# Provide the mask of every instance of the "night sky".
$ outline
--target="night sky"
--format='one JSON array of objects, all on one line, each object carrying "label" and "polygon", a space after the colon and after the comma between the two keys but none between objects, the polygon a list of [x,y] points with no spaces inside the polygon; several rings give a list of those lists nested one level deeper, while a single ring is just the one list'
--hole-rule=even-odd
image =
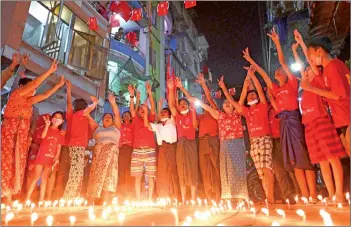
[{"label": "night sky", "polygon": [[261,7],[264,7],[264,2],[244,2],[240,1],[224,2],[212,2],[197,1],[197,5],[195,9],[198,17],[193,19],[199,32],[204,34],[209,44],[208,55],[208,65],[214,77],[224,75],[227,86],[241,85],[247,72],[241,67],[249,65],[242,57],[242,49],[249,47],[251,55],[261,66],[263,62],[263,58],[261,54],[261,44],[260,29],[258,11],[258,4],[262,4]]}]

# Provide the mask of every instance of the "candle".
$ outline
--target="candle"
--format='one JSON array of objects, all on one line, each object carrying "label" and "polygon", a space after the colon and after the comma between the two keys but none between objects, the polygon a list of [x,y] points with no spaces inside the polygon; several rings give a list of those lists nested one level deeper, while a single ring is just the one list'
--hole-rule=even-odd
[{"label": "candle", "polygon": [[253,206],[251,209],[250,207],[250,213],[251,211],[253,215],[256,216],[256,210]]},{"label": "candle", "polygon": [[305,222],[306,220],[306,216],[305,212],[301,209],[299,209],[295,212],[301,217],[302,217],[303,221]]},{"label": "candle", "polygon": [[349,204],[350,204],[350,195],[348,191],[345,195],[346,199],[347,199]]},{"label": "candle", "polygon": [[271,226],[280,226],[280,223],[276,221],[273,221]]},{"label": "candle", "polygon": [[1,204],[1,210],[3,210],[7,207],[6,206],[5,204]]},{"label": "candle", "polygon": [[93,220],[94,222],[96,218],[95,214],[93,214],[89,216],[90,221],[92,224]]},{"label": "candle", "polygon": [[122,226],[125,219],[125,217],[124,213],[119,213],[118,218],[119,225]]},{"label": "candle", "polygon": [[54,220],[53,216],[49,215],[46,219],[47,226],[52,226],[53,222],[53,218]]},{"label": "candle", "polygon": [[35,204],[33,202],[31,205],[31,213],[32,213],[35,207]]},{"label": "candle", "polygon": [[28,199],[25,203],[25,207],[30,207],[31,203],[30,199],[29,201]]},{"label": "candle", "polygon": [[197,198],[198,205],[201,206],[202,206],[202,202],[200,198]]},{"label": "candle", "polygon": [[320,210],[320,215],[322,216],[324,224],[324,226],[333,226],[333,222],[331,218],[330,214],[323,209]]},{"label": "candle", "polygon": [[34,212],[33,214],[32,212],[31,219],[31,226],[34,226],[35,221],[38,219],[38,214]]},{"label": "candle", "polygon": [[299,199],[298,194],[297,196],[296,194],[295,199],[296,205],[298,203]]},{"label": "candle", "polygon": [[58,200],[55,200],[53,204],[53,207],[56,207],[58,203]]},{"label": "candle", "polygon": [[204,202],[204,203],[207,208],[208,204],[207,199],[205,199]]},{"label": "candle", "polygon": [[179,226],[179,219],[177,209],[173,208],[172,207],[171,211],[174,216],[175,220],[175,226]]},{"label": "candle", "polygon": [[278,214],[279,215],[283,217],[285,220],[286,215],[284,211],[285,210],[280,209],[276,209],[276,211]]},{"label": "candle", "polygon": [[70,226],[74,226],[76,219],[76,217],[74,216],[70,216],[69,218],[70,222]]},{"label": "candle", "polygon": [[38,203],[39,207],[40,208],[43,204],[43,202],[41,201]]},{"label": "candle", "polygon": [[323,200],[323,196],[322,195],[318,195],[317,197],[319,201],[320,199],[321,203]]},{"label": "candle", "polygon": [[17,208],[18,204],[19,206],[19,201],[17,200],[15,201],[14,201],[12,206],[13,208]]},{"label": "candle", "polygon": [[261,211],[267,216],[269,216],[269,210],[266,208],[262,208]]},{"label": "candle", "polygon": [[327,198],[324,198],[323,201],[322,201],[324,206],[327,206]]},{"label": "candle", "polygon": [[11,213],[7,213],[5,217],[5,225],[8,226],[8,222],[12,220],[14,217],[14,216],[13,212],[9,212]]},{"label": "candle", "polygon": [[342,209],[343,208],[342,203],[338,203],[337,207],[338,209]]},{"label": "candle", "polygon": [[17,216],[22,209],[23,209],[23,205],[21,204],[19,204],[17,208]]},{"label": "candle", "polygon": [[286,203],[288,204],[288,209],[292,208],[290,207],[290,203],[289,199],[286,199]]},{"label": "candle", "polygon": [[188,216],[185,218],[187,224],[188,223],[190,226],[192,222],[192,217]]},{"label": "candle", "polygon": [[106,210],[103,210],[102,213],[102,219],[107,220],[108,219],[108,215]]}]

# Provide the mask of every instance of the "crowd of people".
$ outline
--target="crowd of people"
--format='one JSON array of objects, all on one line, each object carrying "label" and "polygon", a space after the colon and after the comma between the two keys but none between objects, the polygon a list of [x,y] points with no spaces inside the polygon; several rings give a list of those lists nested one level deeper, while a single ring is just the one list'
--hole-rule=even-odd
[{"label": "crowd of people", "polygon": [[[217,81],[225,97],[220,107],[214,100],[202,73],[198,76],[197,81],[203,89],[205,96],[204,101],[194,97],[184,88],[180,78],[171,78],[167,83],[167,106],[165,100],[159,100],[157,107],[149,83],[145,84],[148,102],[140,105],[140,94],[131,84],[128,88],[130,99],[130,109],[121,115],[113,93],[107,96],[113,113],[105,113],[100,124],[90,114],[98,104],[97,97],[91,97],[92,104],[88,104],[83,98],[72,101],[71,82],[60,76],[59,82],[44,94],[35,95],[36,89],[58,68],[55,60],[47,71],[33,80],[25,77],[19,80],[19,87],[11,92],[5,110],[1,128],[2,196],[10,204],[13,195],[22,194],[25,200],[33,200],[32,194],[40,180],[39,202],[50,198],[52,190],[62,189],[62,198],[69,200],[80,196],[84,177],[88,177],[86,195],[89,203],[105,201],[110,202],[112,196],[119,195],[123,198],[154,199],[155,193],[159,197],[175,198],[184,203],[188,200],[197,200],[199,181],[203,183],[204,197],[209,200],[249,200],[245,161],[247,157],[244,136],[243,118],[245,118],[250,140],[249,151],[262,184],[268,205],[276,203],[274,182],[276,177],[284,201],[288,198],[293,205],[296,195],[307,198],[311,204],[318,204],[315,164],[319,164],[328,193],[329,202],[345,203],[342,158],[349,157],[350,139],[350,95],[349,68],[341,61],[330,56],[332,45],[328,38],[312,39],[307,46],[298,31],[294,31],[295,41],[292,48],[295,59],[301,65],[300,78],[293,74],[285,60],[279,37],[273,29],[269,36],[276,45],[280,66],[274,73],[275,82],[251,57],[247,47],[243,52],[243,57],[249,64],[240,99],[236,101],[228,90],[222,77]],[[36,121],[34,132],[30,131],[33,105],[46,99],[64,85],[67,91],[67,111],[40,115]],[[20,54],[14,54],[12,64],[2,72],[2,87],[12,75],[21,58]],[[84,173],[87,162],[87,150],[94,150],[91,167],[88,173]],[[301,47],[309,66],[305,67],[297,51]],[[146,198],[141,195],[145,179],[148,185]],[[299,103],[298,97],[299,85],[304,90]],[[197,114],[196,105],[201,106],[205,113]],[[25,65],[28,60],[28,55],[23,55],[21,61]],[[255,72],[261,76],[265,83],[263,87]],[[178,100],[178,89],[185,95]],[[89,144],[91,137],[95,143]]]}]

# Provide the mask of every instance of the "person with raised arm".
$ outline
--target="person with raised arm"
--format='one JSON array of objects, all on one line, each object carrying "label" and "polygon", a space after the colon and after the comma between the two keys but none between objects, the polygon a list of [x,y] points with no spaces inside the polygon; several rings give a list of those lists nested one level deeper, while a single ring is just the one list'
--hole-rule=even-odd
[{"label": "person with raised arm", "polygon": [[301,194],[299,186],[295,176],[294,172],[288,171],[284,168],[284,163],[280,140],[280,119],[276,117],[278,113],[277,111],[278,109],[277,103],[272,93],[271,89],[267,89],[267,95],[269,103],[268,108],[269,122],[270,130],[270,134],[272,138],[273,143],[272,152],[272,156],[273,172],[276,179],[281,192],[281,195],[283,199],[283,203],[287,203],[288,200],[291,205],[296,203],[294,197]]},{"label": "person with raised arm", "polygon": [[57,111],[50,117],[44,117],[45,126],[40,135],[41,139],[39,151],[35,161],[34,173],[30,181],[29,187],[27,192],[26,201],[31,199],[31,195],[34,190],[38,180],[41,178],[40,193],[39,202],[44,202],[44,198],[50,173],[59,163],[60,154],[61,150],[61,146],[64,142],[64,137],[61,132],[63,121],[64,123],[64,115],[62,111]]},{"label": "person with raised arm", "polygon": [[[156,174],[157,170],[156,159],[156,145],[155,141],[154,134],[149,128],[144,126],[144,115],[149,114],[145,112],[143,107],[145,104],[140,105],[137,112],[135,109],[134,104],[134,99],[135,89],[129,84],[128,90],[130,94],[130,110],[132,117],[132,123],[134,126],[133,147],[133,151],[131,161],[131,174],[135,179],[135,189],[137,201],[141,199],[141,186],[142,176],[144,169],[145,164],[145,174],[148,178],[148,199],[152,200],[153,196]],[[148,117],[149,122],[154,122],[156,117],[155,105],[150,84],[147,81],[145,84],[147,92],[151,107],[150,113]]]},{"label": "person with raised arm", "polygon": [[[219,87],[221,87],[227,98],[223,101],[222,110],[215,109],[197,99],[191,99],[191,101],[199,103],[201,107],[210,113],[214,119],[218,121],[219,136],[220,142],[220,154],[219,152],[220,166],[221,192],[221,199],[238,200],[245,200],[249,199],[248,192],[246,174],[246,151],[244,145],[244,136],[241,115],[237,109],[238,108],[242,109],[240,103],[244,103],[241,98],[238,104],[233,99],[225,86],[222,76],[218,81]],[[248,79],[245,83],[249,83]]]},{"label": "person with raised arm", "polygon": [[[332,43],[330,39],[326,37],[322,37],[310,41],[306,52],[308,52],[307,56],[312,69],[318,66],[323,66],[323,71],[322,76],[324,88],[320,88],[312,85],[306,80],[301,83],[301,87],[306,91],[309,91],[318,95],[326,98],[332,113],[332,119],[339,135],[344,142],[345,140],[346,131],[350,123],[350,86],[346,75],[350,75],[350,70],[344,62],[336,58],[332,58],[330,54],[332,47]],[[295,37],[300,45],[305,46],[302,38],[298,31],[295,31]],[[349,150],[349,146],[344,149]]]},{"label": "person with raised arm", "polygon": [[255,68],[251,66],[244,68],[248,70],[247,76],[253,81],[256,90],[249,90],[245,83],[244,86],[244,91],[248,89],[247,93],[242,93],[242,96],[247,98],[247,106],[242,105],[241,112],[246,119],[250,138],[250,154],[254,163],[260,179],[262,180],[262,185],[265,192],[268,203],[273,204],[275,203],[274,196],[274,178],[272,170],[272,146],[273,148],[272,139],[270,133],[268,113],[268,104],[262,87],[255,75]]},{"label": "person with raised arm", "polygon": [[283,52],[279,41],[279,37],[273,29],[271,34],[267,34],[273,41],[277,47],[279,62],[281,66],[276,70],[274,76],[278,83],[278,84],[273,83],[271,79],[265,71],[255,63],[253,59],[250,57],[248,47],[244,52],[243,56],[250,64],[254,66],[265,81],[268,88],[272,90],[273,96],[277,99],[278,113],[277,117],[281,118],[280,125],[281,143],[285,168],[289,171],[294,171],[303,197],[308,198],[312,197],[312,203],[318,203],[316,187],[316,175],[308,154],[304,134],[304,128],[301,122],[301,114],[299,110],[298,99],[298,83],[297,78],[293,75],[285,61]]},{"label": "person with raised arm", "polygon": [[[199,165],[200,169],[206,197],[210,202],[213,198],[216,201],[220,201],[221,191],[220,168],[219,157],[219,151],[218,126],[217,120],[213,118],[209,112],[205,110],[203,114],[198,115],[199,127]],[[200,84],[204,91],[205,97],[207,98],[203,101],[209,103],[212,108],[218,110],[218,108],[215,102],[211,96],[210,91],[207,86],[204,77],[203,73],[200,73],[196,82]]]},{"label": "person with raised arm", "polygon": [[[198,165],[198,158],[196,138],[195,136],[197,127],[198,127],[198,122],[196,118],[196,110],[192,107],[187,99],[183,98],[179,100],[179,112],[176,107],[175,102],[174,92],[170,92],[169,93],[169,98],[168,102],[172,115],[175,119],[176,124],[177,128],[177,134],[178,140],[177,145],[176,156],[177,168],[182,200],[183,204],[185,203],[186,199],[186,187],[190,185],[191,195],[191,200],[196,201],[196,190],[198,183],[199,172]],[[176,81],[168,81],[168,87],[170,91],[174,89],[179,88],[188,98],[190,95],[186,89],[183,86],[180,78],[177,78]]]},{"label": "person with raised arm", "polygon": [[57,67],[55,59],[50,68],[44,73],[33,80],[28,78],[21,78],[19,81],[19,88],[15,89],[10,95],[4,112],[4,119],[1,126],[1,154],[2,166],[1,170],[2,176],[1,182],[2,186],[2,197],[6,197],[9,202],[11,202],[12,195],[19,193],[22,187],[26,166],[28,151],[30,144],[29,139],[30,123],[32,116],[33,105],[42,101],[48,98],[58,90],[64,83],[63,75],[57,84],[43,94],[35,95],[36,90],[44,81],[47,78],[56,71]]},{"label": "person with raised arm", "polygon": [[95,199],[102,197],[103,201],[109,204],[111,201],[112,194],[115,194],[118,180],[118,161],[119,151],[118,146],[120,138],[121,119],[119,109],[117,105],[115,97],[113,93],[109,93],[108,98],[113,114],[109,113],[105,113],[102,118],[102,126],[99,126],[97,122],[89,115],[87,115],[90,121],[93,133],[93,137],[95,141],[95,146],[91,169],[90,170],[87,192],[88,199],[90,203],[93,203]]},{"label": "person with raised arm", "polygon": [[[119,170],[117,194],[119,196],[121,196],[127,199],[131,199],[134,195],[135,188],[134,177],[131,176],[131,161],[133,150],[134,124],[133,126],[132,121],[132,116],[130,111],[125,111],[122,115],[122,124],[120,129],[121,135],[119,142],[119,151],[118,166]],[[140,92],[136,90],[136,106],[140,106]]]},{"label": "person with raised arm", "polygon": [[[158,146],[157,167],[157,184],[156,182],[157,188],[158,197],[165,198],[173,198],[178,199],[179,193],[179,181],[177,172],[176,159],[176,150],[177,134],[175,122],[173,117],[169,108],[162,108],[163,100],[159,101],[158,115],[160,120],[159,123],[150,123],[144,114],[144,126],[155,132]],[[143,106],[145,112],[147,113],[148,110],[146,106]]]},{"label": "person with raised arm", "polygon": [[66,117],[67,121],[66,134],[66,145],[68,146],[70,159],[70,168],[67,182],[63,196],[64,199],[68,200],[76,198],[80,195],[80,189],[83,178],[84,170],[84,166],[85,150],[88,145],[90,128],[88,115],[95,109],[98,103],[98,99],[95,97],[90,97],[93,103],[88,106],[87,102],[83,99],[75,99],[72,105],[72,86],[71,82],[67,80],[66,82],[67,96],[67,106]]},{"label": "person with raised arm", "polygon": [[[347,156],[347,155],[330,116],[323,104],[322,97],[308,90],[304,90],[300,102],[302,114],[302,122],[305,126],[305,136],[309,154],[312,163],[314,164],[319,163],[324,181],[327,187],[329,195],[329,201],[331,202],[334,195],[336,196],[336,202],[340,203],[344,202],[343,185],[343,170],[340,158]],[[323,89],[322,73],[318,70],[319,74],[315,74],[315,70],[311,69],[316,66],[305,68],[297,52],[297,48],[299,47],[299,42],[292,44],[292,49],[296,62],[300,64],[301,66],[300,72],[302,76],[302,81],[306,81],[313,86],[319,89]]]}]

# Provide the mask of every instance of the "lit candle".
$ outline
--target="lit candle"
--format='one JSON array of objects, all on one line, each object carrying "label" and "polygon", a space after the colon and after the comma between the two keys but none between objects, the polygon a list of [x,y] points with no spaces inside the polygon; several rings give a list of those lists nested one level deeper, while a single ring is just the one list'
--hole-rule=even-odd
[{"label": "lit candle", "polygon": [[5,217],[5,225],[8,226],[8,222],[12,220],[14,217],[14,216],[13,212],[9,212],[11,213],[7,213]]},{"label": "lit candle", "polygon": [[192,217],[188,216],[185,218],[185,219],[188,224],[191,225],[192,221]]},{"label": "lit candle", "polygon": [[87,200],[84,201],[84,205],[86,208],[87,204]]},{"label": "lit candle", "polygon": [[280,223],[276,221],[273,221],[271,226],[280,226]]},{"label": "lit candle", "polygon": [[15,201],[14,201],[12,206],[13,208],[17,208],[18,204],[19,206],[19,201],[17,200]]},{"label": "lit candle", "polygon": [[299,209],[295,212],[301,217],[302,217],[303,221],[305,222],[306,220],[306,216],[305,212],[301,209]]},{"label": "lit candle", "polygon": [[330,214],[323,209],[320,210],[320,215],[322,216],[324,224],[324,226],[333,226],[333,222],[331,218]]},{"label": "lit candle", "polygon": [[280,209],[276,209],[277,214],[281,216],[285,219],[286,215],[284,210]]},{"label": "lit candle", "polygon": [[25,203],[25,207],[30,207],[31,203],[30,199],[29,201],[28,199]]},{"label": "lit candle", "polygon": [[324,198],[323,201],[322,201],[324,206],[327,206],[327,198]]},{"label": "lit candle", "polygon": [[250,207],[250,210],[255,217],[256,215],[256,210],[253,206],[251,209]]},{"label": "lit candle", "polygon": [[296,205],[298,203],[299,199],[298,194],[297,196],[296,194],[295,199]]},{"label": "lit candle", "polygon": [[334,204],[335,204],[336,198],[335,194],[332,198]]},{"label": "lit candle", "polygon": [[22,209],[23,209],[23,205],[21,204],[19,204],[17,208],[17,214],[16,212],[17,216]]},{"label": "lit candle", "polygon": [[175,226],[179,226],[179,219],[177,209],[173,208],[172,207],[171,211],[174,216],[175,220]]},{"label": "lit candle", "polygon": [[207,199],[205,199],[204,202],[204,203],[207,208],[208,204]]},{"label": "lit candle", "polygon": [[202,202],[200,198],[197,198],[198,205],[201,206],[202,206]]},{"label": "lit candle", "polygon": [[349,205],[350,203],[350,195],[348,191],[345,196],[346,196],[346,200],[347,198]]},{"label": "lit candle", "polygon": [[58,203],[58,200],[55,200],[53,204],[53,207],[56,207]]},{"label": "lit candle", "polygon": [[73,201],[72,200],[68,200],[67,202],[67,206],[70,207],[71,207]]},{"label": "lit candle", "polygon": [[108,215],[106,210],[103,210],[102,213],[102,219],[107,220],[108,219]]},{"label": "lit candle", "polygon": [[267,216],[269,216],[269,210],[266,208],[262,208],[261,211]]},{"label": "lit candle", "polygon": [[1,210],[3,210],[7,207],[6,206],[5,204],[1,204]]},{"label": "lit candle", "polygon": [[32,202],[31,206],[30,210],[31,208],[31,213],[32,213],[35,207],[35,204],[33,203]]},{"label": "lit candle", "polygon": [[69,218],[70,222],[70,226],[74,226],[76,219],[76,217],[74,216],[70,216]]},{"label": "lit candle", "polygon": [[52,226],[53,222],[53,218],[54,220],[53,216],[49,215],[46,219],[47,226]]},{"label": "lit candle", "polygon": [[122,226],[125,219],[125,217],[124,213],[119,213],[118,218],[119,225]]},{"label": "lit candle", "polygon": [[90,221],[92,224],[93,220],[94,222],[96,218],[95,214],[93,214],[89,216]]},{"label": "lit candle", "polygon": [[288,209],[292,208],[290,207],[290,203],[289,199],[286,199],[286,203],[288,204]]},{"label": "lit candle", "polygon": [[38,219],[38,214],[34,212],[33,214],[32,212],[31,219],[31,226],[34,226],[35,221]]},{"label": "lit candle", "polygon": [[342,203],[338,203],[337,207],[338,209],[342,209],[343,208]]},{"label": "lit candle", "polygon": [[319,201],[320,200],[322,203],[323,201],[323,196],[322,195],[318,195],[317,197]]}]

